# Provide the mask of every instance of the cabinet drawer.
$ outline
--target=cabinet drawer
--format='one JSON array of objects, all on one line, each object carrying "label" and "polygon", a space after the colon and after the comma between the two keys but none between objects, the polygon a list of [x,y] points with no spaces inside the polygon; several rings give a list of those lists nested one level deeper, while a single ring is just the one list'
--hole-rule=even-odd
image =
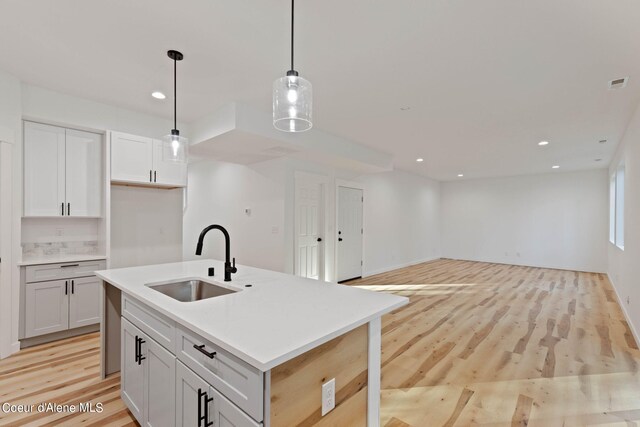
[{"label": "cabinet drawer", "polygon": [[[182,362],[248,414],[254,419],[259,422],[263,420],[263,373],[217,346],[178,325],[177,332],[177,350],[176,354]],[[204,351],[215,355],[211,358],[193,346],[203,346]]]},{"label": "cabinet drawer", "polygon": [[106,268],[106,263],[103,259],[97,261],[86,261],[51,264],[35,265],[26,267],[26,283],[30,283],[53,280],[92,276],[96,270],[102,270]]},{"label": "cabinet drawer", "polygon": [[176,329],[174,321],[159,313],[153,309],[123,293],[122,296],[122,303],[121,312],[123,317],[139,328],[145,333],[155,340],[172,353],[175,353],[175,337]]}]

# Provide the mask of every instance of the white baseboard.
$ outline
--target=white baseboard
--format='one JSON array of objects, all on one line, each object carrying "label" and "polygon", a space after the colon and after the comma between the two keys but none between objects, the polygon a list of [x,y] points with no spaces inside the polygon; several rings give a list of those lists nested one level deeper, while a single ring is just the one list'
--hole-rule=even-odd
[{"label": "white baseboard", "polygon": [[606,273],[609,280],[612,285],[618,303],[622,309],[623,314],[635,339],[636,343],[640,346],[640,336],[633,323],[632,323],[625,304],[624,303],[612,278],[609,273]]},{"label": "white baseboard", "polygon": [[363,271],[363,277],[367,277],[378,274],[384,273],[395,270],[419,264],[426,262],[432,261],[442,258],[439,256],[434,257],[429,257],[424,259],[416,260],[404,263],[386,267],[379,269],[367,271]]}]

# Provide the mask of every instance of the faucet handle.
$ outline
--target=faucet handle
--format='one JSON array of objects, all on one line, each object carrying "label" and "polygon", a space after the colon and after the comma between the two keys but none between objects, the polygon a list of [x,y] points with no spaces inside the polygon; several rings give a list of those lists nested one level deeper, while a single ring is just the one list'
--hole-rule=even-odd
[{"label": "faucet handle", "polygon": [[235,265],[235,258],[236,257],[232,258],[232,262],[231,273],[236,273],[237,271],[237,269]]}]

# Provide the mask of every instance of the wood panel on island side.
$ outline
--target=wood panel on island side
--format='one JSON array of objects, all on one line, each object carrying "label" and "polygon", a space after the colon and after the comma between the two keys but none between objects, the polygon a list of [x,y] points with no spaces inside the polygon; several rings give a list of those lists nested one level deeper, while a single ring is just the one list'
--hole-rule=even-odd
[{"label": "wood panel on island side", "polygon": [[[442,259],[354,281],[348,285],[409,296],[410,304],[384,317],[382,324],[382,387],[381,426],[465,426],[474,424],[561,426],[607,425],[640,425],[640,352],[605,274],[601,274]],[[0,401],[16,404],[102,402],[105,409],[101,414],[37,413],[0,413],[0,425],[134,425],[133,419],[119,397],[119,375],[99,380],[99,337],[96,333],[27,349],[0,362]]]}]

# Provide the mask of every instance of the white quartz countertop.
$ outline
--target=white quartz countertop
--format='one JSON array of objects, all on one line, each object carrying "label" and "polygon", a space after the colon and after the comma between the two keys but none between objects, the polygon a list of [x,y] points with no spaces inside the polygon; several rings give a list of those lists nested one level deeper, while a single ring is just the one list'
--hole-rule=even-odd
[{"label": "white quartz countertop", "polygon": [[20,266],[39,265],[46,264],[63,263],[87,261],[103,260],[107,258],[106,256],[102,255],[89,255],[81,254],[79,255],[67,254],[64,255],[37,256],[29,257],[24,257],[22,261],[17,263],[19,267]]},{"label": "white quartz countertop", "polygon": [[[232,282],[223,282],[223,262],[215,260],[199,260],[186,262],[97,271],[96,275],[125,293],[146,304],[262,371],[266,371],[309,350],[408,303],[408,298],[369,291],[353,287],[312,280],[277,272],[238,265],[238,273],[232,276]],[[193,302],[180,302],[144,285],[187,278],[197,278],[241,289],[235,293]],[[207,277],[208,267],[215,267],[215,277]],[[244,286],[251,283],[250,289]]]}]

